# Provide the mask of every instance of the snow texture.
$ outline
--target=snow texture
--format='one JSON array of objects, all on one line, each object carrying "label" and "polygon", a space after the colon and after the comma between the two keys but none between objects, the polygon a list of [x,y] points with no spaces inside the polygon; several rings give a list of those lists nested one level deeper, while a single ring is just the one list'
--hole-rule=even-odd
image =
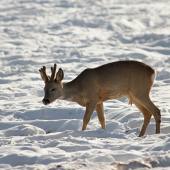
[{"label": "snow texture", "polygon": [[[170,169],[170,53],[170,0],[95,0],[0,0],[0,7],[0,118],[0,169],[9,170],[14,169],[39,169],[45,170],[49,169],[58,170],[82,169],[86,170],[93,169],[145,169],[166,170]],[[138,137],[143,121],[143,114],[133,105],[129,107],[127,98],[108,101],[104,103],[106,119],[106,125],[107,131],[102,130],[98,120],[96,112],[94,112],[86,131],[81,131],[83,118],[85,109],[77,104],[66,101],[58,100],[48,106],[42,105],[44,83],[41,78],[38,71],[41,66],[46,65],[48,75],[50,72],[50,67],[57,62],[57,67],[63,69],[65,75],[64,82],[70,81],[87,68],[93,68],[103,64],[121,60],[135,60],[143,62],[149,65],[155,69],[158,74],[151,91],[151,99],[162,112],[161,134],[155,134],[155,122],[153,116],[144,136],[140,138]]]}]

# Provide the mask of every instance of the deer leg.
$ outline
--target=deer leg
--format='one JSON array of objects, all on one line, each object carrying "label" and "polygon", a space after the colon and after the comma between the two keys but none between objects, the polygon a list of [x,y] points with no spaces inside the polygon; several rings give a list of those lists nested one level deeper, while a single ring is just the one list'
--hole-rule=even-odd
[{"label": "deer leg", "polygon": [[92,101],[92,102],[86,104],[86,109],[85,114],[83,120],[83,125],[82,130],[86,130],[87,125],[89,122],[94,110],[96,106],[97,102]]},{"label": "deer leg", "polygon": [[97,112],[98,118],[100,122],[102,129],[104,129],[106,132],[105,119],[104,110],[103,103],[101,103],[95,106],[97,107],[95,108]]},{"label": "deer leg", "polygon": [[138,94],[138,95],[131,94],[133,98],[137,101],[145,108],[154,116],[156,124],[156,134],[159,133],[160,133],[160,128],[161,118],[161,114],[159,109],[155,106],[151,100],[150,101],[149,95],[144,95],[142,96]]},{"label": "deer leg", "polygon": [[161,115],[160,111],[153,103],[149,98],[148,101],[143,101],[143,103],[141,103],[146,109],[152,113],[155,119],[156,125],[156,134],[159,133],[160,133],[160,127],[161,119]]},{"label": "deer leg", "polygon": [[140,133],[139,136],[140,137],[144,135],[148,125],[150,122],[150,121],[152,114],[138,102],[132,98],[132,101],[136,106],[143,114],[144,118],[144,122]]}]

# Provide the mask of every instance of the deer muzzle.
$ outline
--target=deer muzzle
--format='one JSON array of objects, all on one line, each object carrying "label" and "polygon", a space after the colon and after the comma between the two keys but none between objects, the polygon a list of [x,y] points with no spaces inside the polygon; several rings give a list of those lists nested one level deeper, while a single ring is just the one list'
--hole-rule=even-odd
[{"label": "deer muzzle", "polygon": [[42,102],[45,106],[46,105],[50,104],[50,101],[47,99],[43,99]]}]

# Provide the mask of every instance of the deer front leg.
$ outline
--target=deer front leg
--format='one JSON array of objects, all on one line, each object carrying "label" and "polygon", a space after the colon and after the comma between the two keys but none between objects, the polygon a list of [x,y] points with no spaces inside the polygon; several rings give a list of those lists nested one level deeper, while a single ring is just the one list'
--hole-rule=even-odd
[{"label": "deer front leg", "polygon": [[97,104],[95,109],[96,109],[98,117],[99,120],[102,128],[103,129],[106,131],[105,121],[104,108],[103,103],[99,103],[101,104]]},{"label": "deer front leg", "polygon": [[97,102],[93,101],[91,102],[86,104],[86,109],[85,114],[83,120],[83,125],[82,130],[86,130],[87,125],[89,122],[94,110],[96,106]]}]

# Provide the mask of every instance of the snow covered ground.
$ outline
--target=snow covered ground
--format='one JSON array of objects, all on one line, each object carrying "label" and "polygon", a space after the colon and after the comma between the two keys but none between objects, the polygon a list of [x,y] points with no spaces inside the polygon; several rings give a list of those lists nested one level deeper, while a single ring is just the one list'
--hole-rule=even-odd
[{"label": "snow covered ground", "polygon": [[[164,0],[83,0],[0,0],[0,7],[0,125],[0,169],[10,170],[13,169],[59,169],[63,170],[74,169],[133,169],[137,168],[146,169],[153,168],[157,170],[170,168],[170,52],[170,0]],[[64,70],[65,76],[64,81],[67,82],[73,79],[86,68],[93,67],[119,60],[136,60],[141,61],[153,67],[157,72],[157,77],[151,92],[151,97],[156,106],[160,109],[162,113],[161,134],[155,135],[155,124],[153,116],[144,137],[138,137],[143,121],[143,116],[139,110],[133,105],[129,106],[126,98],[104,102],[105,110],[107,132],[101,129],[96,113],[94,113],[86,131],[81,131],[83,118],[85,109],[77,104],[65,101],[57,101],[47,107],[42,104],[44,83],[39,74],[38,69],[44,65],[47,65],[47,72],[50,73],[50,68],[55,63]]]}]

